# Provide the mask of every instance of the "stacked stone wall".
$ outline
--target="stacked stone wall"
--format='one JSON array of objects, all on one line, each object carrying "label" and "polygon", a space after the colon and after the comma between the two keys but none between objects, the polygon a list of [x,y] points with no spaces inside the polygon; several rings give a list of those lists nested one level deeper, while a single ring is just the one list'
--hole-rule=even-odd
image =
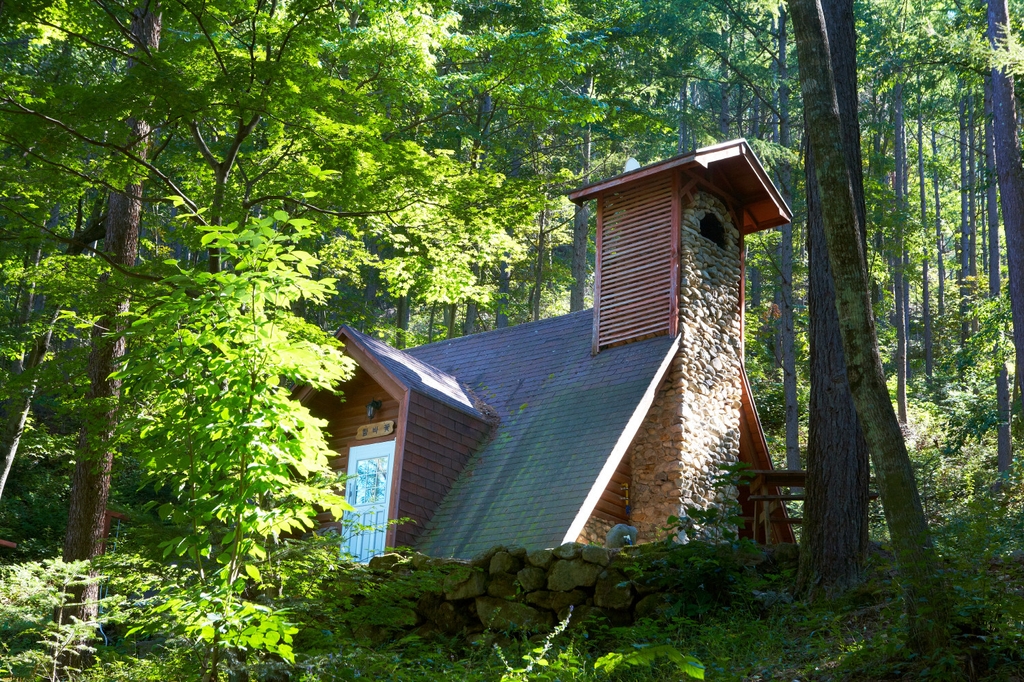
[{"label": "stacked stone wall", "polygon": [[396,553],[375,556],[368,564],[369,570],[398,578],[430,569],[447,574],[438,590],[429,590],[420,595],[410,613],[402,619],[407,626],[421,626],[421,635],[431,631],[451,634],[484,630],[541,632],[549,630],[572,613],[571,625],[578,625],[592,617],[602,618],[615,625],[627,625],[639,618],[654,617],[668,605],[668,596],[659,590],[660,576],[656,573],[640,575],[626,567],[636,566],[637,546],[620,550],[572,542],[552,549],[526,550],[520,547],[496,547],[469,561],[428,557],[421,554],[406,556]]},{"label": "stacked stone wall", "polygon": [[[713,476],[724,466],[739,460],[739,432],[742,392],[742,358],[739,232],[721,201],[706,193],[697,193],[694,202],[682,211],[679,302],[681,346],[650,410],[628,452],[632,468],[632,524],[638,528],[641,543],[659,539],[669,516],[682,516],[688,507],[721,507],[737,491],[716,489]],[[724,229],[724,247],[700,235],[699,224],[708,212],[717,216]]]},{"label": "stacked stone wall", "polygon": [[[364,616],[353,634],[379,640],[400,636],[410,630],[421,636],[442,633],[448,635],[483,633],[545,632],[571,615],[570,629],[590,624],[624,626],[641,619],[666,617],[682,604],[692,604],[699,593],[714,602],[727,597],[729,581],[702,581],[700,564],[691,564],[685,557],[714,556],[718,563],[711,573],[736,572],[763,564],[769,555],[750,546],[661,544],[612,549],[569,542],[556,548],[528,551],[521,547],[495,547],[470,560],[435,558],[417,553],[391,553],[373,557],[366,568],[354,566],[338,575],[339,581],[350,581],[353,605],[365,610],[374,594],[388,605],[389,625],[368,625]],[[777,567],[796,567],[798,547],[778,545],[771,555]],[[378,587],[386,582],[403,583],[407,586],[383,590]]]}]

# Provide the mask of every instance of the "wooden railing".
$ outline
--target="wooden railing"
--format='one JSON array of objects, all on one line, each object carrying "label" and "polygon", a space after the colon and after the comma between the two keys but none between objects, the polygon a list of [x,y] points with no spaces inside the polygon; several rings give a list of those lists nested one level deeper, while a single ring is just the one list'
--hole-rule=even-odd
[{"label": "wooden railing", "polygon": [[[754,505],[754,525],[763,527],[766,544],[771,544],[771,529],[773,525],[797,525],[803,523],[803,517],[790,517],[784,502],[805,500],[806,470],[769,469],[771,470],[746,470],[753,476],[749,485],[750,494],[748,498]],[[878,494],[870,491],[868,499],[878,499]],[[789,488],[789,493],[781,493],[778,488]]]}]

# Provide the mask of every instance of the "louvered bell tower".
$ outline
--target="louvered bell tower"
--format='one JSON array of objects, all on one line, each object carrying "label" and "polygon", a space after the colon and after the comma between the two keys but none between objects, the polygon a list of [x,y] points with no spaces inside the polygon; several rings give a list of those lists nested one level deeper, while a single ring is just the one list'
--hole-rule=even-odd
[{"label": "louvered bell tower", "polygon": [[686,301],[679,299],[686,234],[703,238],[692,242],[701,250],[721,249],[742,271],[743,235],[789,223],[793,215],[747,142],[743,138],[707,147],[585,186],[571,193],[568,198],[579,205],[590,199],[597,199],[597,222],[593,351],[658,335],[678,333],[680,314],[686,316]]},{"label": "louvered bell tower", "polygon": [[[632,523],[639,528],[641,540],[654,540],[670,515],[679,516],[690,506],[705,508],[723,504],[722,493],[714,487],[714,474],[722,467],[742,459],[761,469],[771,467],[743,368],[743,323],[744,235],[790,223],[792,213],[746,141],[741,139],[707,147],[582,187],[568,195],[576,203],[597,199],[596,269],[591,353],[661,335],[679,336],[679,347],[652,407],[630,447]],[[748,514],[744,490],[734,491]]]}]

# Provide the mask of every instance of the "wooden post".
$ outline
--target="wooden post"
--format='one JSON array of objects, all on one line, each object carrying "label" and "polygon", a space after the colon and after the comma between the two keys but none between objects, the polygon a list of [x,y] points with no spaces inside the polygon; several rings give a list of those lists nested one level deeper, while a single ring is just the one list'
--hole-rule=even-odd
[{"label": "wooden post", "polygon": [[592,355],[596,355],[599,351],[600,335],[600,312],[603,234],[604,200],[604,195],[599,195],[597,199],[596,238],[596,252],[595,285],[593,308]]},{"label": "wooden post", "polygon": [[671,261],[670,308],[669,335],[674,338],[679,332],[679,285],[680,273],[681,227],[682,198],[681,175],[679,171],[674,171],[671,209],[672,248]]}]

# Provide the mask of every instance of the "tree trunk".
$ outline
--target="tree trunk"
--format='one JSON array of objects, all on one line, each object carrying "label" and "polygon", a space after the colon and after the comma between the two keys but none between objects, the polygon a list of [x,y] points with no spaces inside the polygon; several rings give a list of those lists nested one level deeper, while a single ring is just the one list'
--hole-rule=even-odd
[{"label": "tree trunk", "polygon": [[[802,469],[799,444],[799,412],[795,352],[795,337],[792,287],[793,271],[793,230],[791,222],[780,227],[781,237],[779,248],[780,254],[780,344],[785,404],[786,446],[786,460],[788,469]],[[787,52],[787,14],[781,10],[778,21],[778,58],[779,144],[785,148],[791,145]],[[779,165],[778,177],[783,197],[790,203],[792,193],[791,170],[787,162]]]},{"label": "tree trunk", "polygon": [[[729,110],[728,66],[723,58],[721,67],[722,71],[721,75],[720,94],[719,128],[722,142],[729,139],[729,121],[730,117]],[[724,42],[728,41],[724,31],[722,37]]]},{"label": "tree trunk", "polygon": [[903,255],[899,254],[891,261],[894,267],[894,285],[893,289],[894,299],[897,344],[894,362],[897,372],[897,404],[898,418],[901,425],[907,425],[907,328],[904,307],[905,298],[904,279],[902,274],[903,264]]},{"label": "tree trunk", "polygon": [[54,313],[44,332],[36,338],[31,349],[20,360],[21,373],[30,374],[26,385],[21,390],[21,400],[11,400],[11,407],[17,406],[10,413],[0,441],[4,459],[4,466],[0,479],[0,500],[2,500],[3,493],[24,432],[38,385],[38,373],[34,371],[42,362],[49,350],[54,325],[60,312],[59,308]]},{"label": "tree trunk", "polygon": [[[0,499],[14,461],[16,457],[38,387],[38,377],[32,373],[45,358],[50,348],[53,330],[60,313],[60,308],[57,308],[42,333],[34,339],[32,347],[27,353],[17,358],[16,369],[12,368],[12,373],[17,375],[24,373],[32,374],[28,384],[24,389],[20,403],[16,402],[17,407],[9,416],[4,429],[0,434],[0,450],[4,459],[4,468],[0,483]],[[87,224],[83,225],[83,202],[80,198],[78,205],[74,242],[67,247],[66,256],[76,256],[81,254],[87,242],[93,241],[104,233],[103,216],[101,211],[102,201],[97,199],[93,212]],[[54,207],[47,229],[55,229],[59,219],[59,209]],[[37,267],[41,258],[41,251],[37,250],[33,261]],[[29,320],[23,310],[23,320],[26,324]]]},{"label": "tree trunk", "polygon": [[495,325],[497,329],[508,327],[508,312],[510,288],[510,275],[507,261],[503,260],[499,263],[498,278],[498,294],[496,298]]},{"label": "tree trunk", "polygon": [[545,258],[546,216],[547,218],[546,209],[540,213],[537,246],[537,254],[535,268],[535,276],[532,300],[532,318],[534,322],[538,321],[540,316],[543,281],[543,267]]},{"label": "tree trunk", "polygon": [[[993,121],[993,145],[1001,208],[1005,232],[1014,344],[1016,355],[1016,382],[1021,381],[1021,360],[1024,356],[1024,168],[1021,163],[1015,103],[1014,82],[1011,74],[993,67],[991,74]],[[988,0],[988,37],[993,48],[1003,43],[1007,37],[1008,9],[1006,0]],[[1005,464],[1009,466],[1010,455],[1008,451]],[[997,256],[994,269],[998,271],[998,249]]]},{"label": "tree trunk", "polygon": [[[969,189],[968,204],[969,226],[968,251],[969,294],[972,305],[978,292],[977,245],[978,238],[977,221],[976,179],[977,175],[977,170],[975,149],[976,149],[974,98],[973,93],[968,100],[968,175]],[[971,315],[970,323],[970,334],[977,334],[979,327],[979,321],[976,315]]]},{"label": "tree trunk", "polygon": [[942,649],[947,642],[945,592],[938,579],[936,561],[906,446],[889,397],[879,352],[871,303],[866,253],[859,230],[858,213],[846,154],[827,37],[820,6],[816,0],[790,0],[789,6],[794,23],[807,130],[814,153],[826,240],[835,286],[837,307],[849,381],[857,412],[872,459],[900,573],[912,649],[928,654]]},{"label": "tree trunk", "polygon": [[[87,365],[89,381],[85,419],[80,435],[78,453],[71,487],[68,522],[63,551],[64,561],[92,559],[101,552],[104,515],[107,503],[115,447],[112,440],[118,421],[117,405],[120,393],[120,380],[109,378],[125,353],[126,341],[118,334],[124,327],[119,317],[128,311],[129,301],[123,297],[95,323],[92,332],[92,346]],[[125,267],[133,267],[137,259],[143,188],[141,182],[128,184],[123,192],[112,192],[109,197],[105,228],[104,247],[114,262]],[[136,49],[157,50],[162,29],[158,3],[145,2],[132,12],[130,31]],[[98,585],[75,589],[76,605],[64,610],[64,617],[91,621],[98,613]],[[145,157],[151,131],[149,124],[143,120],[131,118],[126,122],[131,131],[129,138],[137,143],[136,154]],[[127,70],[134,68],[133,60],[128,59]]]},{"label": "tree trunk", "polygon": [[833,284],[821,212],[821,201],[814,175],[813,159],[809,148],[805,169],[808,176],[807,191],[809,268],[808,279],[808,300],[811,388],[810,392],[807,458],[807,483],[797,591],[813,598],[820,593],[830,600],[863,580],[863,564],[868,544],[868,453],[848,383]]},{"label": "tree trunk", "polygon": [[679,112],[678,125],[677,154],[681,154],[689,150],[689,143],[686,124],[687,108],[687,91],[688,81],[685,77],[682,81],[678,95],[678,106]]},{"label": "tree trunk", "polygon": [[[906,378],[906,382],[908,386],[912,378],[912,368],[909,359],[909,346],[912,335],[912,325],[910,301],[911,287],[909,274],[911,271],[909,255],[906,238],[904,239],[902,259],[903,300],[902,309],[904,317],[905,339],[905,354],[904,370]],[[905,164],[905,172],[908,168]]]},{"label": "tree trunk", "polygon": [[[988,231],[988,262],[989,296],[997,299],[1001,293],[999,219],[992,123],[993,110],[992,103],[992,80],[990,74],[985,81],[985,114],[984,121],[986,177],[986,196]],[[998,424],[997,429],[997,470],[1001,473],[1008,471],[1012,463],[1012,440],[1010,426],[1011,408],[1008,371],[1004,360],[997,371],[996,382]],[[1002,358],[1001,351],[997,346],[996,357]]]},{"label": "tree trunk", "polygon": [[938,164],[937,134],[934,125],[931,132],[932,157],[934,166],[933,171],[933,179],[935,210],[935,221],[937,252],[936,251],[937,277],[938,319],[944,319],[945,313],[945,282],[946,278],[945,267],[945,245],[942,230],[940,190]]},{"label": "tree trunk", "polygon": [[967,147],[966,97],[961,97],[959,105],[959,113],[958,117],[959,127],[960,185],[961,209],[959,275],[960,301],[959,309],[961,321],[960,346],[962,351],[969,335],[968,306],[968,279],[970,271],[969,244],[970,239],[969,208],[970,181],[968,174]]},{"label": "tree trunk", "polygon": [[991,296],[999,296],[1001,289],[1000,254],[999,215],[995,158],[993,142],[992,118],[993,114],[992,99],[992,83],[990,75],[985,82],[985,115],[984,119],[986,178],[986,203],[988,207],[987,217],[988,225],[988,266],[989,292]]},{"label": "tree trunk", "polygon": [[448,339],[454,338],[455,328],[455,322],[457,314],[458,303],[451,303],[446,306],[445,315],[446,337]]},{"label": "tree trunk", "polygon": [[[868,453],[848,382],[833,280],[826,247],[821,200],[815,176],[813,153],[809,145],[805,164],[808,219],[808,299],[811,388],[808,412],[807,482],[797,590],[812,597],[821,592],[828,599],[861,582],[868,539]],[[828,32],[832,67],[838,76],[837,95],[849,176],[856,187],[862,186],[856,76],[856,51],[852,0],[827,0],[822,8]],[[864,210],[856,215],[862,241],[866,230]]]},{"label": "tree trunk", "polygon": [[[19,335],[28,328],[35,305],[35,282],[29,282],[27,286],[19,292],[19,302],[15,325],[21,328]],[[41,243],[37,243],[34,248],[30,247],[30,253],[25,255],[26,267],[30,266],[34,269],[38,268],[42,255],[42,248]],[[17,376],[25,371],[24,355],[19,354],[11,363],[11,374]],[[52,230],[56,227],[59,219],[59,209],[55,208],[51,213],[51,217],[48,221],[47,228]]]},{"label": "tree trunk", "polygon": [[476,301],[469,301],[467,304],[463,330],[463,336],[474,334],[476,331],[478,312],[478,307]]},{"label": "tree trunk", "polygon": [[925,240],[921,282],[922,286],[922,310],[923,342],[925,354],[925,371],[928,379],[932,379],[934,367],[932,319],[930,295],[929,249],[927,236],[928,232],[926,179],[924,159],[923,114],[923,106],[919,93],[918,101],[917,128],[919,198],[921,217],[921,227]]},{"label": "tree trunk", "polygon": [[894,303],[897,338],[897,344],[895,362],[897,370],[897,402],[899,423],[907,425],[907,330],[905,305],[906,301],[906,281],[904,269],[905,238],[903,224],[906,211],[906,143],[904,113],[903,83],[898,83],[894,89],[895,166],[894,187],[897,215],[899,215],[897,227],[896,252],[893,262]]},{"label": "tree trunk", "polygon": [[[987,186],[984,191],[979,191],[978,197],[980,205],[979,214],[980,261],[981,275],[987,278],[989,271],[989,263],[988,259],[989,255],[988,241],[989,235],[989,218],[991,213],[987,189]],[[988,121],[986,120],[984,124],[985,130],[982,131],[983,136],[987,134]],[[986,170],[984,176],[986,185],[988,176]],[[978,174],[980,179],[983,173],[979,170]],[[986,112],[986,116],[990,115]]]},{"label": "tree trunk", "polygon": [[[255,113],[247,123],[239,114],[235,128],[235,134],[223,158],[218,161],[204,139],[197,121],[189,121],[189,128],[194,142],[199,152],[214,173],[214,193],[208,219],[212,225],[223,225],[224,203],[227,184],[243,143],[251,134],[262,118],[261,114]],[[220,248],[208,248],[208,268],[211,273],[218,273],[222,266]]]},{"label": "tree trunk", "polygon": [[[571,267],[573,278],[573,283],[570,293],[570,312],[583,311],[585,304],[585,293],[588,271],[587,265],[589,226],[589,208],[585,201],[581,206],[576,207],[573,229],[573,247]],[[581,147],[582,167],[581,179],[583,183],[589,182],[591,167],[591,127],[588,123],[584,130]],[[588,74],[584,87],[584,96],[589,98],[593,87],[593,74]]]},{"label": "tree trunk", "polygon": [[410,312],[410,293],[398,297],[396,304],[396,348],[401,349],[405,349],[407,342],[407,334],[409,326]]}]

